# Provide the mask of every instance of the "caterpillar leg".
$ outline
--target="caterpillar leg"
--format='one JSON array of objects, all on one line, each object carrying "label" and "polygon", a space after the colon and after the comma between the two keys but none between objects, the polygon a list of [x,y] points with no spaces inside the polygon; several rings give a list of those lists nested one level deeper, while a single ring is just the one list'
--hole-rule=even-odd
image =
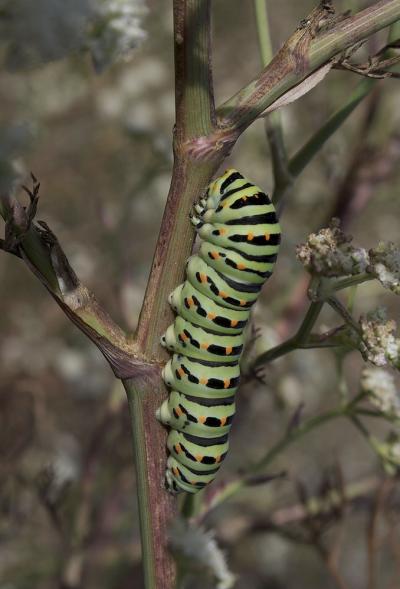
[{"label": "caterpillar leg", "polygon": [[165,481],[167,490],[173,494],[176,494],[181,492],[196,493],[210,483],[215,478],[217,471],[210,474],[206,474],[194,473],[189,469],[177,461],[174,457],[170,456],[167,462],[167,467]]}]

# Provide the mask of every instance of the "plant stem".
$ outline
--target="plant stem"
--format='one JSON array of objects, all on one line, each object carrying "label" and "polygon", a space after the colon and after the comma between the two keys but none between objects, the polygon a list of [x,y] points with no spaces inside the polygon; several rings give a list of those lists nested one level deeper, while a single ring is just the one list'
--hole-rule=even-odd
[{"label": "plant stem", "polygon": [[205,137],[211,134],[214,127],[214,105],[210,63],[211,59],[210,37],[210,0],[174,0],[174,21],[176,88],[176,119],[174,143],[175,160],[172,179],[143,305],[140,316],[136,339],[138,347],[151,359],[164,360],[169,356],[160,348],[159,338],[173,320],[173,314],[168,303],[168,295],[183,280],[185,263],[191,252],[194,236],[194,231],[189,221],[189,213],[195,199],[202,194],[219,164],[216,160],[202,160],[196,150],[202,150]]},{"label": "plant stem", "polygon": [[212,509],[223,502],[232,497],[241,490],[247,486],[247,478],[257,474],[271,465],[277,457],[280,454],[290,446],[304,436],[320,426],[328,422],[337,418],[346,416],[348,411],[347,407],[342,407],[322,414],[318,416],[311,418],[290,432],[285,434],[267,453],[259,462],[249,468],[245,476],[227,485],[215,498],[210,507]]},{"label": "plant stem", "polygon": [[335,112],[329,118],[317,131],[299,150],[290,160],[289,165],[289,170],[292,177],[297,177],[317,154],[328,139],[338,130],[364,98],[368,95],[376,83],[376,80],[368,79],[364,79],[358,84],[346,103]]},{"label": "plant stem", "polygon": [[[273,173],[275,185],[274,194],[279,188],[290,184],[290,176],[288,170],[288,166],[287,155],[284,143],[281,114],[278,110],[271,113],[265,120],[265,128],[271,152]],[[266,67],[273,58],[273,54],[266,0],[254,0],[256,21],[262,66]]]},{"label": "plant stem", "polygon": [[307,340],[315,323],[317,320],[322,309],[324,302],[322,301],[317,301],[311,303],[305,316],[296,334],[284,342],[268,350],[256,358],[256,360],[252,363],[247,371],[251,371],[262,365],[270,362],[302,346]]},{"label": "plant stem", "polygon": [[343,289],[361,284],[368,281],[374,280],[376,277],[371,274],[367,273],[360,274],[337,280],[337,281],[330,285],[330,292],[338,291]]},{"label": "plant stem", "polygon": [[166,459],[166,430],[155,419],[156,410],[166,397],[167,392],[161,377],[161,363],[169,357],[159,343],[161,335],[173,320],[173,314],[168,303],[168,295],[183,280],[186,260],[190,254],[194,237],[194,232],[189,221],[189,214],[193,201],[202,194],[219,164],[216,159],[202,159],[198,152],[202,150],[205,137],[211,134],[214,127],[214,105],[210,62],[211,58],[210,39],[210,0],[174,0],[175,77],[176,95],[176,122],[174,134],[174,165],[170,189],[155,252],[151,271],[141,312],[136,337],[136,347],[148,362],[153,362],[154,374],[141,379],[131,379],[124,382],[131,413],[133,443],[136,460],[136,464],[146,589],[172,589],[175,582],[175,566],[167,545],[169,522],[177,510],[176,500],[164,490]]},{"label": "plant stem", "polygon": [[245,129],[270,105],[287,91],[297,85],[309,75],[330,60],[334,56],[385,27],[400,19],[400,0],[380,0],[362,11],[333,26],[328,32],[318,35],[310,41],[306,54],[300,56],[298,61],[295,56],[295,50],[302,38],[300,33],[293,37],[292,43],[286,44],[263,71],[258,76],[222,105],[218,110],[222,129]]},{"label": "plant stem", "polygon": [[155,427],[155,411],[159,403],[159,398],[162,393],[158,370],[152,380],[138,384],[132,380],[123,382],[127,394],[131,419],[133,447],[135,462],[136,480],[142,549],[142,555],[144,578],[144,586],[148,589],[172,588],[174,586],[175,572],[174,563],[168,549],[168,526],[175,513],[175,501],[173,497],[162,490],[161,483],[164,479],[165,467],[165,450],[160,453],[160,447],[165,449],[165,433],[160,427]]}]

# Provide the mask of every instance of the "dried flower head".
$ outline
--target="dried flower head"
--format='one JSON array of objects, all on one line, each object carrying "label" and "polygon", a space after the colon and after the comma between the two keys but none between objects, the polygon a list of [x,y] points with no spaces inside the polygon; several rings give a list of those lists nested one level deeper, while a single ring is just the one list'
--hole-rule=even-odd
[{"label": "dried flower head", "polygon": [[365,272],[369,263],[369,259],[368,252],[363,248],[357,248],[351,245],[352,237],[343,233],[340,228],[340,220],[333,218],[328,228],[321,229],[318,233],[309,235],[306,243],[297,247],[297,256],[299,260],[310,273],[328,277],[335,277],[353,275]]},{"label": "dried flower head", "polygon": [[142,19],[147,11],[143,0],[92,0],[93,8],[93,16],[90,24],[87,45],[92,57],[96,70],[101,71],[118,60],[128,58],[133,50],[137,48],[146,37],[146,34],[142,27]]},{"label": "dried flower head", "polygon": [[400,394],[396,387],[393,375],[387,371],[380,368],[368,367],[364,367],[361,377],[361,389],[368,395],[369,401],[383,413],[389,416],[400,419]]},{"label": "dried flower head", "polygon": [[376,276],[383,286],[396,294],[400,294],[400,247],[391,242],[380,242],[377,247],[369,251],[370,259],[370,265],[367,271]]},{"label": "dried flower head", "polygon": [[377,366],[383,366],[389,364],[397,368],[400,366],[400,339],[396,338],[395,334],[397,326],[395,320],[388,320],[385,309],[380,308],[375,311],[366,315],[361,316],[359,321],[362,335],[362,341],[366,349],[366,356],[368,360]]}]

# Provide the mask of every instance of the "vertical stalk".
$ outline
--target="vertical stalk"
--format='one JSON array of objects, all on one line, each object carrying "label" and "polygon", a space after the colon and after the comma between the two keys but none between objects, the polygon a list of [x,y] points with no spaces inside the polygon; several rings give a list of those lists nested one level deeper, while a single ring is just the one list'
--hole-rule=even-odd
[{"label": "vertical stalk", "polygon": [[206,138],[212,134],[215,124],[213,92],[211,79],[210,32],[211,0],[174,0],[174,20],[176,103],[176,121],[174,133],[174,166],[170,189],[165,209],[135,340],[136,349],[148,363],[152,363],[152,372],[134,380],[126,380],[124,384],[129,401],[136,468],[145,580],[146,589],[171,589],[175,583],[175,567],[167,546],[169,524],[177,508],[175,499],[165,491],[164,482],[166,462],[166,430],[155,420],[155,411],[168,395],[161,377],[161,365],[169,357],[160,345],[160,336],[174,319],[168,303],[168,295],[184,278],[185,263],[191,251],[194,237],[194,232],[189,221],[189,213],[194,201],[202,194],[223,157],[222,153],[212,159],[202,158],[202,147]]},{"label": "vertical stalk", "polygon": [[[281,112],[277,110],[272,112],[269,116],[265,118],[265,128],[271,152],[272,164],[275,185],[274,194],[279,194],[285,192],[283,187],[288,188],[290,185],[290,177],[288,169],[288,161],[283,136]],[[262,66],[265,67],[270,63],[273,57],[273,49],[270,34],[270,30],[266,0],[254,0],[257,29]]]},{"label": "vertical stalk", "polygon": [[144,583],[146,589],[170,588],[174,587],[175,575],[174,563],[168,549],[168,528],[169,522],[174,515],[175,507],[175,501],[172,496],[163,491],[162,482],[165,470],[165,450],[159,453],[159,446],[165,449],[165,437],[162,428],[153,428],[155,410],[159,403],[158,398],[163,392],[159,377],[155,374],[155,378],[146,384],[142,383],[138,386],[134,381],[125,381],[124,385],[127,393],[131,420],[136,473],[136,482],[138,498],[138,510],[140,521]]}]

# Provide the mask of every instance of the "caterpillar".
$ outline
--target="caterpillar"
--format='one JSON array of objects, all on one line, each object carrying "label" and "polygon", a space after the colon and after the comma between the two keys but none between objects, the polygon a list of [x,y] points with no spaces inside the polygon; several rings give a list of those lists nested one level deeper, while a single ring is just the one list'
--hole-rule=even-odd
[{"label": "caterpillar", "polygon": [[172,493],[186,492],[194,494],[213,480],[228,451],[228,437],[235,411],[235,393],[238,387],[240,375],[239,362],[243,346],[243,332],[254,304],[264,283],[272,274],[280,243],[280,228],[273,205],[268,196],[235,169],[229,169],[210,184],[204,197],[194,207],[190,219],[202,241],[198,253],[189,258],[186,268],[186,280],[170,294],[169,301],[177,316],[160,340],[161,344],[174,354],[165,366],[162,375],[171,393],[156,412],[158,420],[170,428],[167,440],[169,454],[166,472],[166,487]]}]

